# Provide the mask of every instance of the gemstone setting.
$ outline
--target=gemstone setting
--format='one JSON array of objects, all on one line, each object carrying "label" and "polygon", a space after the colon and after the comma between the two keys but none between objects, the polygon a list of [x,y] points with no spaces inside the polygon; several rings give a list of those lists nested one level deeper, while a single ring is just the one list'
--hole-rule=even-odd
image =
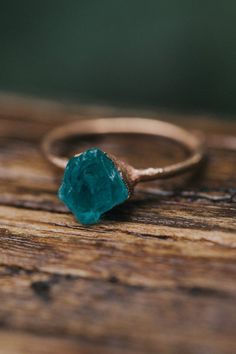
[{"label": "gemstone setting", "polygon": [[94,224],[98,222],[103,214],[115,206],[124,202],[129,196],[129,189],[121,174],[113,160],[104,152],[97,148],[92,148],[70,159],[66,167],[61,185],[59,189],[58,196],[74,214],[77,220],[83,224]]}]

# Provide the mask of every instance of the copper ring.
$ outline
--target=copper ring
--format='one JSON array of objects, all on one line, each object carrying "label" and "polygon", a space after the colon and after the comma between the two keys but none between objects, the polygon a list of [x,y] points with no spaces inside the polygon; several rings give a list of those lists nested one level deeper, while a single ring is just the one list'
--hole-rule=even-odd
[{"label": "copper ring", "polygon": [[[43,139],[42,148],[46,157],[51,163],[60,168],[65,169],[63,180],[58,192],[58,196],[66,205],[80,222],[85,225],[97,223],[100,219],[102,215],[117,205],[122,203],[131,196],[135,185],[139,182],[171,177],[178,175],[185,172],[194,170],[204,158],[204,149],[201,140],[194,135],[172,124],[156,120],[141,118],[105,118],[103,119],[95,119],[79,120],[54,129]],[[176,142],[183,146],[189,152],[189,157],[182,161],[165,167],[151,167],[143,169],[138,169],[111,155],[97,148],[89,149],[76,155],[70,159],[65,158],[59,155],[55,150],[55,145],[76,136],[80,137],[88,135],[111,134],[143,134],[155,136],[160,136]]]},{"label": "copper ring", "polygon": [[183,146],[189,152],[189,156],[183,161],[164,167],[150,167],[143,169],[138,169],[119,160],[112,155],[112,158],[124,175],[130,187],[135,186],[138,182],[173,177],[188,171],[194,170],[201,162],[204,156],[204,146],[202,140],[184,129],[173,124],[153,119],[139,118],[125,118],[111,118],[85,119],[76,121],[56,128],[44,137],[42,144],[42,148],[45,156],[52,164],[60,168],[65,169],[68,159],[59,156],[53,151],[56,143],[74,136],[81,136],[103,134],[141,134],[164,137],[173,141]]}]

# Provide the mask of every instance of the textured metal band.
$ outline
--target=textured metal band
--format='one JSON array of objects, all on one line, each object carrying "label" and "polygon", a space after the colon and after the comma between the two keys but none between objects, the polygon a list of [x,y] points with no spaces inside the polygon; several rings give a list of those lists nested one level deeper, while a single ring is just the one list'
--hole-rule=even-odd
[{"label": "textured metal band", "polygon": [[55,128],[44,137],[42,144],[43,151],[46,157],[51,163],[60,168],[65,168],[68,160],[56,154],[54,148],[57,143],[74,136],[81,136],[103,134],[143,134],[163,137],[171,140],[183,146],[189,153],[189,157],[182,161],[165,167],[151,167],[144,169],[138,169],[121,161],[118,163],[127,174],[132,185],[142,181],[173,177],[196,168],[202,162],[204,155],[204,146],[200,138],[173,124],[153,119],[139,118],[129,118],[124,117],[120,118],[104,118],[80,120]]}]

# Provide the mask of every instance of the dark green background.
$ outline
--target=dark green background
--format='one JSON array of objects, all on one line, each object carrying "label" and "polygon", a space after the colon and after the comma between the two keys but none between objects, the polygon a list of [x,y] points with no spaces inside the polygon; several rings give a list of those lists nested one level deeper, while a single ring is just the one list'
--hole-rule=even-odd
[{"label": "dark green background", "polygon": [[2,2],[0,9],[0,89],[14,92],[29,93],[45,97],[69,98],[75,100],[80,98],[136,105],[153,105],[169,109],[216,112],[228,114],[236,114],[236,1],[218,1],[214,0],[194,1],[121,0],[77,1],[15,1]]}]

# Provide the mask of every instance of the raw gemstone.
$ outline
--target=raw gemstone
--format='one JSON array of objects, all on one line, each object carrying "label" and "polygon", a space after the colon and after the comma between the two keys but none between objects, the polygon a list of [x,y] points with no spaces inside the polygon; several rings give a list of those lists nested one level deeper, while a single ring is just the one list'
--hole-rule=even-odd
[{"label": "raw gemstone", "polygon": [[65,203],[79,221],[83,224],[93,224],[98,222],[102,214],[128,199],[129,192],[127,187],[113,161],[102,151],[96,148],[92,148],[77,156],[70,159],[66,167],[62,183],[58,193],[59,198]]}]

